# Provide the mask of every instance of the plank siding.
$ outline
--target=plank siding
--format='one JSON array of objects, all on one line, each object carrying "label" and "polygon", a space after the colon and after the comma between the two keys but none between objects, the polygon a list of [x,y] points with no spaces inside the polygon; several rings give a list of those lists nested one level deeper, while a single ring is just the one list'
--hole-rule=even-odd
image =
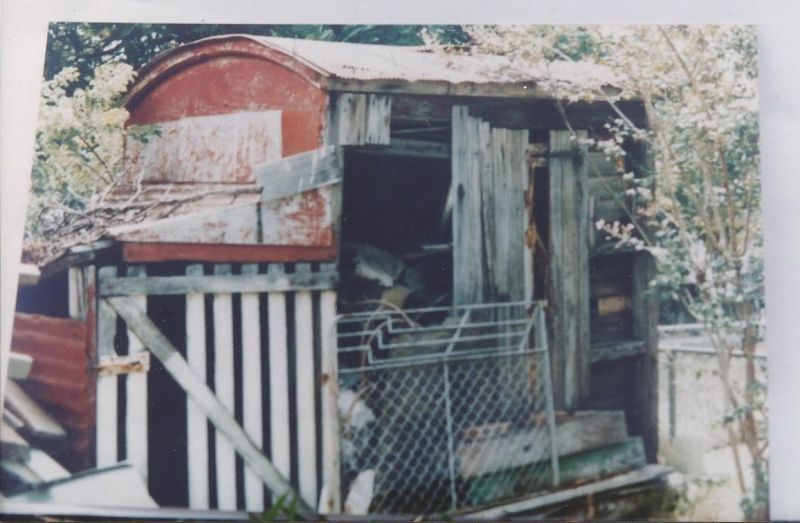
[{"label": "plank siding", "polygon": [[[128,373],[125,378],[126,394],[125,398],[126,404],[126,446],[125,453],[126,459],[134,465],[146,482],[148,475],[148,412],[147,405],[148,399],[147,372]],[[128,341],[128,355],[133,356],[147,351],[142,343],[134,333],[128,329],[126,333]],[[132,266],[127,269],[128,278],[139,278],[146,276],[146,269],[142,266]],[[147,298],[143,294],[132,297],[133,302],[140,306],[143,310],[147,310]]]},{"label": "plank siding", "polygon": [[569,131],[550,131],[550,249],[551,253],[550,268],[551,306],[553,341],[554,396],[557,406],[571,410],[577,409],[589,394],[589,268],[588,264],[589,248],[589,198],[587,188],[587,166],[584,158],[586,151],[580,141],[586,137],[586,131],[579,131],[574,139]]}]

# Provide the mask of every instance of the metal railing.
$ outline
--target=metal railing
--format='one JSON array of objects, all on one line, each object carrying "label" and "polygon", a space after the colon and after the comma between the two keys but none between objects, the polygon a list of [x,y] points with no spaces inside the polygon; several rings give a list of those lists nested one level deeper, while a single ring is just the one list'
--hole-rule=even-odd
[{"label": "metal railing", "polygon": [[508,303],[399,310],[391,308],[345,314],[338,319],[338,406],[340,427],[342,488],[346,510],[359,502],[372,513],[450,513],[557,486],[559,473],[555,441],[555,425],[543,302],[514,302]]}]

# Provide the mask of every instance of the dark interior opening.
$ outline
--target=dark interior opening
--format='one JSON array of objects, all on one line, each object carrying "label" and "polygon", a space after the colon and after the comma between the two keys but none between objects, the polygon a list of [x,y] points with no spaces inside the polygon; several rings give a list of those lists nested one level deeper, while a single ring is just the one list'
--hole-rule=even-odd
[{"label": "dark interior opening", "polygon": [[406,156],[391,156],[371,153],[351,152],[346,155],[342,215],[340,273],[340,310],[352,310],[361,306],[365,300],[385,300],[404,308],[450,304],[452,295],[452,230],[450,218],[446,208],[451,176],[449,160]]}]

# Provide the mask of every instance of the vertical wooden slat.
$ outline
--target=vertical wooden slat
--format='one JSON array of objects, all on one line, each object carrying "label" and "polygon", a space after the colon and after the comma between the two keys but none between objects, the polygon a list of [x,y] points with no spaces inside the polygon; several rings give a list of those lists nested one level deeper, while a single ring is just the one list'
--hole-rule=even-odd
[{"label": "vertical wooden slat", "polygon": [[[187,450],[189,507],[195,509],[209,509],[209,468],[207,419],[193,400],[187,397]],[[204,383],[206,382],[206,335],[204,295],[198,293],[186,294],[186,328],[187,362],[194,375]],[[204,272],[201,263],[186,267],[186,276],[202,276]]]},{"label": "vertical wooden slat", "polygon": [[[242,341],[243,428],[256,446],[261,448],[263,444],[261,370],[261,341],[259,303],[259,297],[257,293],[243,293],[241,297]],[[264,495],[263,486],[255,471],[246,466],[245,470],[244,485],[245,509],[249,511],[264,511]],[[258,274],[258,266],[254,264],[247,264],[242,266],[242,274]]]},{"label": "vertical wooden slat", "polygon": [[[97,376],[96,411],[96,467],[103,467],[117,463],[118,459],[117,449],[118,435],[117,426],[118,412],[117,375]],[[100,300],[97,307],[97,352],[98,362],[115,355],[114,341],[116,330],[116,313],[105,301]],[[100,279],[117,276],[117,267],[104,267],[99,269],[98,274]]]},{"label": "vertical wooden slat", "polygon": [[86,299],[85,294],[84,275],[83,270],[79,267],[70,267],[68,271],[68,313],[71,319],[85,319]]},{"label": "vertical wooden slat", "polygon": [[551,303],[554,353],[553,358],[554,392],[557,406],[572,410],[577,408],[589,392],[589,306],[588,229],[589,225],[587,175],[585,157],[585,146],[580,143],[586,136],[586,131],[578,131],[575,140],[570,131],[550,131],[550,234],[551,242],[550,271]]},{"label": "vertical wooden slat", "polygon": [[[273,292],[268,294],[269,363],[269,376],[270,426],[271,458],[277,470],[285,477],[290,479],[290,449],[288,367],[288,360],[286,298],[284,293]],[[280,264],[270,264],[268,268],[268,274],[279,275],[285,271]]]},{"label": "vertical wooden slat", "polygon": [[340,93],[336,100],[332,125],[333,138],[331,144],[339,145],[390,144],[391,99],[388,95],[345,93]]},{"label": "vertical wooden slat", "polygon": [[[314,348],[313,337],[313,316],[311,291],[300,291],[295,293],[295,341],[296,371],[297,435],[298,480],[300,495],[311,506],[317,506],[316,435]],[[297,263],[296,272],[310,272],[310,265]]]},{"label": "vertical wooden slat", "polygon": [[[148,397],[146,373],[131,373],[126,376],[126,418],[125,422],[126,438],[126,459],[136,467],[143,479],[147,480],[148,470],[148,416],[147,405]],[[131,355],[147,351],[142,343],[129,329],[127,333],[128,343],[128,353]],[[127,277],[142,277],[146,275],[145,267],[141,266],[132,266],[127,269]],[[131,297],[145,311],[148,302],[145,295]]]},{"label": "vertical wooden slat", "polygon": [[339,427],[337,401],[338,382],[337,377],[336,306],[336,292],[332,291],[321,291],[320,298],[321,368],[321,379],[322,443],[323,465],[322,470],[324,490],[327,494],[327,499],[323,499],[321,504],[323,512],[329,514],[341,513],[340,458]]},{"label": "vertical wooden slat", "polygon": [[[214,378],[215,394],[231,415],[235,413],[233,336],[232,305],[232,297],[230,293],[218,293],[213,296],[214,339],[214,365],[215,373]],[[236,471],[235,452],[229,441],[215,431],[216,469],[218,508],[222,510],[233,510],[237,509],[236,498]],[[232,272],[229,264],[220,264],[214,266],[214,275],[228,275]]]},{"label": "vertical wooden slat", "polygon": [[634,254],[633,264],[632,307],[634,317],[633,324],[633,336],[646,341],[646,351],[640,357],[643,363],[637,376],[637,382],[639,410],[642,414],[642,436],[648,461],[656,462],[658,446],[658,358],[657,350],[658,340],[658,304],[656,295],[648,286],[656,271],[655,261],[649,252],[638,252]]},{"label": "vertical wooden slat", "polygon": [[[453,240],[453,257],[454,305],[478,303],[483,300],[484,273],[482,263],[482,240],[480,200],[481,196],[480,173],[485,153],[480,147],[481,129],[480,120],[469,117],[467,106],[454,106],[452,112],[452,177],[451,188]],[[488,128],[484,127],[484,138]]]}]

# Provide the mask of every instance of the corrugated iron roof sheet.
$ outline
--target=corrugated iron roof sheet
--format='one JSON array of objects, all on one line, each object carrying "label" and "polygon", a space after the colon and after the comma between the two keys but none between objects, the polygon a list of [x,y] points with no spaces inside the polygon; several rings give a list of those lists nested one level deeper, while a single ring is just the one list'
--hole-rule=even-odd
[{"label": "corrugated iron roof sheet", "polygon": [[426,47],[364,44],[271,37],[240,35],[247,37],[302,60],[326,75],[343,79],[367,81],[382,80],[400,80],[410,82],[484,83],[518,83],[535,82],[547,79],[572,83],[594,83],[613,85],[619,82],[619,78],[608,68],[594,63],[561,61],[535,67],[515,63],[507,57],[498,55],[448,54],[435,52]]}]

